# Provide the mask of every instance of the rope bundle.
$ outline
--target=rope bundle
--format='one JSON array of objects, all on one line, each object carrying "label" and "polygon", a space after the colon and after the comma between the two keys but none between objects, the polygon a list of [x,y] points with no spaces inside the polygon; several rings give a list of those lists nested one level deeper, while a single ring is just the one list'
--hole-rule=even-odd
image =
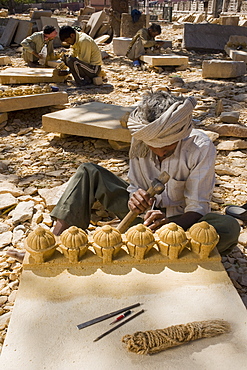
[{"label": "rope bundle", "polygon": [[139,354],[154,354],[169,348],[183,344],[190,341],[202,338],[212,337],[229,332],[230,326],[228,322],[221,320],[210,320],[206,321],[200,321],[177,325],[162,329],[153,330],[142,332],[137,332],[132,335],[125,335],[122,339],[122,341],[126,346],[129,351]]}]

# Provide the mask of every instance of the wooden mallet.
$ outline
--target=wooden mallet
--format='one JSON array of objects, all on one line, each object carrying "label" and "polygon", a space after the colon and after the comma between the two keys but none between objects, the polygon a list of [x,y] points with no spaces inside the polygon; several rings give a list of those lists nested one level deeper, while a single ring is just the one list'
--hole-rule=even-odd
[{"label": "wooden mallet", "polygon": [[[151,196],[149,197],[153,197],[157,194],[161,194],[165,190],[165,185],[168,181],[170,177],[168,173],[165,171],[161,173],[159,177],[154,179],[151,184],[151,185],[147,191],[147,193]],[[117,227],[118,230],[122,233],[124,233],[129,227],[134,220],[135,220],[139,213],[138,212],[130,211],[123,219]]]}]

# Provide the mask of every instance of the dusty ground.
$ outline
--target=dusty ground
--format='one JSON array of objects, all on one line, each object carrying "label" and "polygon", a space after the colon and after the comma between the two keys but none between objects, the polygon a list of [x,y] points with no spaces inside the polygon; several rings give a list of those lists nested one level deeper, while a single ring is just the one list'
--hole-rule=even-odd
[{"label": "dusty ground", "polygon": [[[0,246],[0,328],[1,332],[0,343],[3,343],[17,292],[21,270],[21,264],[6,256],[6,250],[14,247],[23,251],[23,241],[26,235],[40,223],[52,229],[52,222],[49,218],[49,212],[44,201],[38,194],[40,188],[52,188],[66,182],[76,170],[80,163],[88,161],[102,165],[123,178],[127,179],[128,159],[127,150],[119,151],[113,150],[107,141],[74,136],[62,138],[57,133],[47,133],[42,130],[42,115],[51,111],[50,107],[44,108],[10,112],[7,124],[1,124],[0,163],[0,181],[7,181],[14,184],[23,191],[26,198],[19,194],[19,200],[32,199],[35,203],[33,217],[17,226],[13,225],[10,211],[2,212],[0,219],[0,233],[12,232],[11,238]],[[139,71],[132,68],[130,61],[124,58],[116,57],[112,50],[112,44],[100,46],[100,48],[108,53],[109,57],[103,60],[108,82],[99,87],[93,85],[83,89],[74,89],[70,82],[57,85],[61,91],[68,91],[70,107],[92,101],[96,101],[125,106],[131,106],[137,103],[146,90],[168,86],[170,90],[176,94],[195,95],[198,101],[194,116],[194,125],[199,128],[205,128],[210,124],[219,122],[216,109],[221,101],[224,111],[240,111],[240,125],[246,125],[247,117],[247,110],[244,98],[247,94],[246,76],[230,80],[203,80],[201,76],[202,60],[216,58],[225,59],[227,55],[189,52],[181,48],[182,30],[173,30],[171,23],[164,27],[162,37],[173,41],[173,53],[189,56],[189,67],[185,70],[181,71],[170,68],[160,71],[149,70]],[[247,180],[246,162],[247,150],[218,150],[216,166],[217,180],[212,205],[212,210],[223,213],[227,204],[242,204],[247,202],[246,184]],[[246,226],[242,224],[241,241],[231,254],[223,258],[224,266],[247,307],[247,249]],[[19,50],[9,48],[0,54],[11,56],[13,66],[24,66]],[[109,220],[111,215],[101,209],[96,209],[93,218],[94,223]],[[217,145],[222,142],[239,138],[220,137],[213,142]],[[43,217],[37,218],[38,212]]]}]

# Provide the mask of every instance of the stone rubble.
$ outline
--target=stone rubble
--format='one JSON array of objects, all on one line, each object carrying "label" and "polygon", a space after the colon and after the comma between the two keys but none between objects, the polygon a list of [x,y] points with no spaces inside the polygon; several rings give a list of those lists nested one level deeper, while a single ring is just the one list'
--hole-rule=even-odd
[{"label": "stone rubble", "polygon": [[[16,248],[20,251],[24,251],[24,238],[39,225],[52,231],[53,223],[50,213],[66,186],[68,181],[82,162],[93,162],[105,167],[127,181],[128,163],[128,145],[123,145],[119,142],[109,143],[105,140],[90,139],[86,137],[66,136],[43,132],[41,125],[42,115],[51,112],[54,107],[43,107],[43,108],[9,112],[8,121],[1,125],[0,162],[0,333],[0,347],[3,344],[18,288],[22,265],[12,258],[6,255],[6,250]],[[69,98],[68,107],[78,106],[87,102],[96,101],[124,106],[135,106],[145,91],[167,88],[176,95],[184,94],[197,96],[198,104],[193,114],[195,127],[202,130],[212,138],[217,149],[216,172],[216,184],[211,205],[213,211],[224,213],[225,206],[231,204],[241,205],[247,202],[247,172],[246,167],[247,143],[243,134],[246,130],[247,118],[247,79],[246,75],[228,80],[202,79],[202,62],[206,59],[225,59],[224,54],[198,54],[193,51],[187,51],[181,48],[181,37],[183,30],[167,23],[163,28],[162,38],[173,40],[173,52],[189,57],[189,66],[185,71],[170,67],[161,69],[147,67],[141,71],[131,67],[131,62],[125,58],[114,55],[111,43],[99,46],[110,56],[105,59],[103,68],[106,72],[108,81],[100,86],[87,86],[82,90],[77,90],[70,82],[57,84],[60,91],[67,91]],[[222,258],[223,265],[247,308],[247,231],[245,223],[240,221],[241,233],[238,244],[230,254]],[[114,219],[114,215],[105,210],[97,201],[93,208],[92,220],[89,230]],[[5,48],[4,53],[9,56],[14,67],[24,66],[20,53],[13,48]],[[241,131],[243,136],[234,135],[234,131]]]}]

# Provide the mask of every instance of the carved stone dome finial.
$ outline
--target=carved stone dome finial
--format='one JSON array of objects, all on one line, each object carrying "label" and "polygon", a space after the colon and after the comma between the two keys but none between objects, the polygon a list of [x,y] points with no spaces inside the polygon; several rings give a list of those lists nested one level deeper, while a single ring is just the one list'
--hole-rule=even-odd
[{"label": "carved stone dome finial", "polygon": [[129,253],[132,257],[134,257],[139,260],[145,259],[144,258],[144,257],[154,245],[155,243],[155,239],[153,234],[151,230],[144,225],[143,224],[140,224],[133,226],[126,232],[127,246]]},{"label": "carved stone dome finial", "polygon": [[41,227],[38,227],[33,231],[29,234],[25,241],[25,247],[26,249],[34,259],[36,263],[40,263],[44,262],[50,258],[54,254],[56,247],[56,242],[54,234],[49,230],[47,230]]},{"label": "carved stone dome finial", "polygon": [[95,232],[93,236],[93,246],[96,253],[99,257],[103,258],[103,263],[108,263],[112,261],[113,256],[114,256],[118,253],[121,248],[123,243],[122,240],[122,236],[120,232],[115,228],[109,225],[104,225],[104,226],[97,230]]},{"label": "carved stone dome finial", "polygon": [[182,227],[178,226],[176,223],[172,222],[167,224],[166,224],[156,231],[156,235],[160,238],[159,239],[158,243],[161,254],[167,256],[171,259],[177,259],[179,255],[186,246],[188,244],[188,240],[185,232]]},{"label": "carved stone dome finial", "polygon": [[206,222],[207,221],[203,221],[193,225],[188,231],[187,234],[190,241],[191,248],[193,252],[199,254],[200,258],[208,258],[208,257],[210,253],[214,248],[217,244],[219,240],[219,236],[216,231],[214,227]]},{"label": "carved stone dome finial", "polygon": [[71,262],[78,262],[81,257],[85,254],[88,248],[88,237],[85,231],[75,226],[72,226],[65,230],[64,230],[60,237],[61,242],[60,247],[62,250],[64,254],[69,260]]}]

